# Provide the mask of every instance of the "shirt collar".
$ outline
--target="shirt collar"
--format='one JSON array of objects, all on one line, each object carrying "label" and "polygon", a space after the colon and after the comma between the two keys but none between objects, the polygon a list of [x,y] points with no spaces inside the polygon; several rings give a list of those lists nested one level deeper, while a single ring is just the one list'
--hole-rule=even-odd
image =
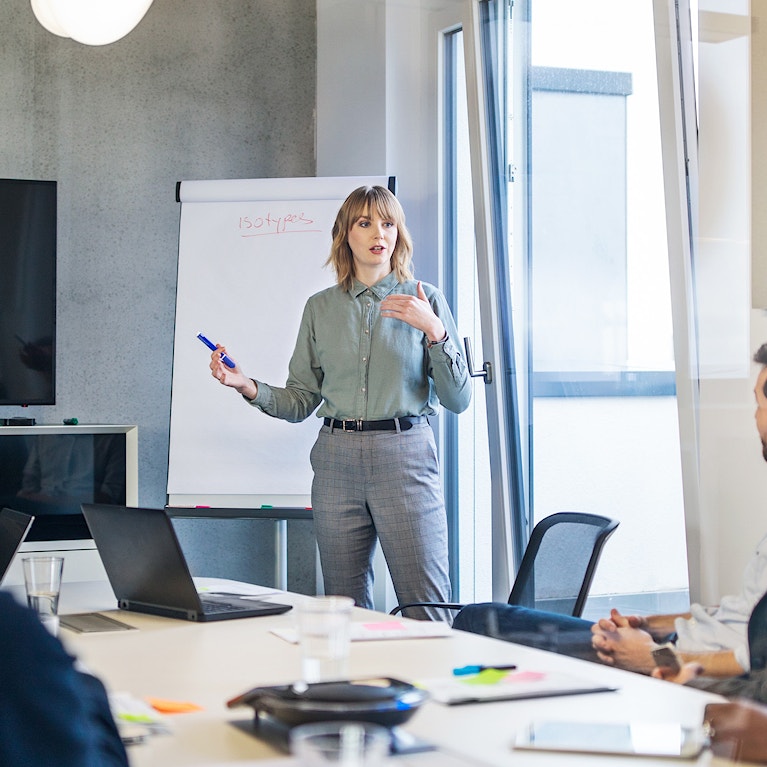
[{"label": "shirt collar", "polygon": [[356,278],[350,290],[351,297],[357,298],[369,289],[375,295],[377,299],[381,300],[389,294],[399,284],[395,273],[393,270],[378,282],[369,288],[358,280]]}]

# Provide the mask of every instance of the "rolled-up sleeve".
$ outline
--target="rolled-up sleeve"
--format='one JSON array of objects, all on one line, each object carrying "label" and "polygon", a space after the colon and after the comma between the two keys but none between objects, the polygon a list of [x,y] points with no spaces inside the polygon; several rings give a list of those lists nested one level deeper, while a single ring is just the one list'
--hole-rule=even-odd
[{"label": "rolled-up sleeve", "polygon": [[436,292],[432,299],[432,307],[445,326],[448,338],[443,342],[428,347],[430,371],[438,398],[442,405],[453,412],[460,413],[467,409],[471,401],[472,385],[465,358],[458,345],[458,332],[455,322],[442,293]]}]

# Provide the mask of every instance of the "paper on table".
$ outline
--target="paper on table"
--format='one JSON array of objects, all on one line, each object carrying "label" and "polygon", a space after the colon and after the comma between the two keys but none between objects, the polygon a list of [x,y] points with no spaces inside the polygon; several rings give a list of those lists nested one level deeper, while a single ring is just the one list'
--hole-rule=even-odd
[{"label": "paper on table", "polygon": [[127,692],[110,692],[108,697],[111,711],[114,718],[117,722],[126,722],[143,725],[153,732],[158,733],[164,733],[169,731],[162,716],[145,701],[137,698]]},{"label": "paper on table", "polygon": [[561,672],[540,672],[527,670],[513,670],[501,672],[492,668],[475,675],[467,676],[420,680],[417,684],[431,693],[433,700],[448,705],[497,700],[507,700],[558,696],[613,691],[617,689],[588,679]]},{"label": "paper on table", "polygon": [[[351,641],[357,641],[430,638],[448,637],[452,633],[447,623],[424,621],[386,621],[364,622],[355,621],[351,625]],[[271,633],[287,641],[295,644],[299,642],[297,630],[293,628],[270,628]]]},{"label": "paper on table", "polygon": [[234,594],[245,597],[252,596],[258,597],[263,595],[281,593],[279,589],[257,585],[239,581],[219,578],[203,577],[194,577],[193,580],[199,593],[217,593]]}]

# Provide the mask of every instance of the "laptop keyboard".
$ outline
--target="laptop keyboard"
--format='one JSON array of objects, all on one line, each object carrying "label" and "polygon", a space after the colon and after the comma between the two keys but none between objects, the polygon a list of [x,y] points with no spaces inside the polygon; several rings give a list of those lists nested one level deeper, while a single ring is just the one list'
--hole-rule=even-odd
[{"label": "laptop keyboard", "polygon": [[238,605],[234,605],[230,603],[202,599],[201,603],[205,614],[214,614],[221,613],[242,611],[243,607]]}]

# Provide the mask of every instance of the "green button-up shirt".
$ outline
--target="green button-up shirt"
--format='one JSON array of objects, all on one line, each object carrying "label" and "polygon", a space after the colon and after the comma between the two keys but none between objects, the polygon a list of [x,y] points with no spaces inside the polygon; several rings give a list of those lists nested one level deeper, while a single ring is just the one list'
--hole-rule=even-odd
[{"label": "green button-up shirt", "polygon": [[410,415],[435,415],[440,403],[451,411],[461,412],[467,408],[471,397],[471,379],[463,356],[456,345],[457,329],[444,295],[434,286],[422,282],[427,298],[446,328],[447,340],[429,347],[424,333],[400,320],[379,315],[381,301],[391,293],[417,295],[417,282],[413,280],[400,284],[393,272],[369,288],[357,280],[349,292],[337,285],[311,296],[305,307],[285,387],[274,387],[257,380],[258,394],[250,403],[269,415],[292,422],[303,421],[320,405],[316,416],[343,419],[378,420]]}]

